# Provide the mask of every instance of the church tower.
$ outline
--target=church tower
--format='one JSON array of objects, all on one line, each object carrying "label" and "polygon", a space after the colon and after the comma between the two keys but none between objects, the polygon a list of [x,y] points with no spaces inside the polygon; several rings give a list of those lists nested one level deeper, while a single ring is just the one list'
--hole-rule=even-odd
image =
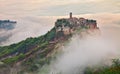
[{"label": "church tower", "polygon": [[72,12],[70,12],[70,20],[72,17]]}]

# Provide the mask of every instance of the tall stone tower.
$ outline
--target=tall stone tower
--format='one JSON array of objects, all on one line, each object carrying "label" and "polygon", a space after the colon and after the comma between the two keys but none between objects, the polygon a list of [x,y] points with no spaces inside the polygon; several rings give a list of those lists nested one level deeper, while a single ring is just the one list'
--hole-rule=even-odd
[{"label": "tall stone tower", "polygon": [[72,12],[70,12],[70,20],[72,17]]}]

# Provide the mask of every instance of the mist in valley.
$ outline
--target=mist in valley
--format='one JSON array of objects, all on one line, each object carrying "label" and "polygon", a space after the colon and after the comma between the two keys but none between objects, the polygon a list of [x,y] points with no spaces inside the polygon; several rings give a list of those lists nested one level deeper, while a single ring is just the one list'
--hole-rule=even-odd
[{"label": "mist in valley", "polygon": [[[113,13],[113,15],[107,14],[105,14],[107,16],[104,16],[102,15],[104,14],[99,14],[100,15],[82,15],[87,18],[92,18],[97,19],[99,28],[100,28],[101,34],[99,36],[87,34],[86,32],[81,33],[83,34],[78,34],[73,36],[70,42],[61,49],[59,49],[63,52],[58,56],[57,57],[56,55],[57,59],[52,61],[50,65],[44,66],[43,69],[40,70],[38,74],[83,74],[84,69],[87,67],[97,67],[107,65],[111,65],[112,63],[112,59],[119,59],[120,53],[120,33],[119,35],[120,29],[120,24],[118,23],[120,19],[119,17],[117,19]],[[101,16],[102,16],[104,17],[101,18],[98,16]],[[116,16],[119,16],[120,16],[120,15],[116,14]],[[82,37],[81,39],[81,35],[85,35]]]},{"label": "mist in valley", "polygon": [[112,59],[116,58],[119,59],[120,53],[119,54],[120,50],[118,45],[119,44],[112,41],[113,40],[115,39],[107,38],[106,38],[103,36],[102,35],[98,37],[99,36],[89,36],[89,35],[85,38],[81,38],[80,35],[76,35],[71,39],[70,43],[69,43],[61,49],[62,51],[61,55],[57,56],[57,59],[53,61],[52,62],[49,66],[47,66],[43,67],[43,71],[46,71],[42,73],[41,73],[42,71],[41,69],[40,72],[38,74],[83,74],[83,72],[86,67],[90,67],[107,65],[111,65],[111,64]]},{"label": "mist in valley", "polygon": [[[48,0],[10,0],[12,1],[4,0],[0,0],[0,20],[7,20],[16,21],[17,23],[14,28],[14,29],[7,31],[9,30],[0,30],[0,46],[4,46],[12,44],[17,43],[30,37],[37,37],[43,35],[49,31],[54,25],[55,21],[60,18],[68,18],[68,16],[66,16],[69,12],[73,12],[74,17],[82,17],[84,18],[97,20],[97,23],[101,33],[99,36],[89,35],[85,32],[81,34],[74,35],[71,39],[72,40],[60,49],[61,53],[57,55],[55,60],[51,60],[51,62],[49,65],[45,65],[41,68],[39,70],[38,74],[83,74],[84,69],[87,67],[91,67],[105,65],[110,65],[112,59],[119,59],[120,57],[120,7],[120,0],[72,0],[66,1],[68,0],[52,0],[54,1]],[[84,35],[82,39],[81,35]],[[30,73],[26,73],[24,74],[28,74]]]},{"label": "mist in valley", "polygon": [[[99,36],[95,36],[87,35],[86,38],[81,38],[80,35],[76,35],[72,37],[71,41],[65,46],[60,50],[62,51],[61,55],[57,56],[56,55],[57,59],[52,61],[50,65],[46,65],[41,69],[40,70],[38,74],[55,74],[59,73],[66,74],[82,74],[84,69],[89,66],[103,65],[107,64],[111,64],[111,60],[115,58],[119,58],[120,54],[120,33],[119,35],[120,29],[120,24],[119,22],[120,18],[120,14],[111,14],[113,13],[108,14],[104,13],[105,14],[90,14],[80,15],[76,15],[74,16],[80,17],[84,17],[90,19],[96,19],[101,32],[101,35]],[[58,16],[54,17],[27,17],[15,18],[11,18],[12,20],[16,20],[17,22],[16,28],[10,31],[6,31],[1,35],[0,36],[5,35],[3,34],[10,36],[5,39],[8,39],[2,42],[4,43],[0,45],[8,45],[14,43],[16,43],[29,37],[37,37],[44,34],[52,28],[56,19],[59,18],[68,17],[66,16]],[[1,40],[3,40],[2,38]]]},{"label": "mist in valley", "polygon": [[[0,46],[11,45],[9,44],[17,43],[21,41],[27,39],[25,38],[33,37],[37,37],[42,35],[48,32],[54,25],[53,25],[55,21],[56,18],[54,17],[36,17],[30,16],[32,17],[28,16],[30,17],[9,17],[11,21],[15,20],[17,23],[15,26],[15,28],[11,30],[0,30],[0,44],[1,42]],[[3,17],[2,19],[4,19]]]}]

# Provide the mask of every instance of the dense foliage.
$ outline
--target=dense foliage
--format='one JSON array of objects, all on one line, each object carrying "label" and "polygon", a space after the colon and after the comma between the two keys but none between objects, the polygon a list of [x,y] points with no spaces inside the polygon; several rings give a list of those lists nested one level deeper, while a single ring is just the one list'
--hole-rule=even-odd
[{"label": "dense foliage", "polygon": [[25,58],[26,57],[28,56],[26,55],[33,54],[31,53],[38,51],[36,50],[40,50],[47,46],[49,43],[49,41],[53,40],[55,36],[55,28],[53,28],[53,29],[44,35],[36,38],[32,38],[31,36],[31,38],[27,38],[27,39],[15,44],[13,44],[9,46],[0,47],[0,58],[2,61],[3,62],[9,64],[14,63]]},{"label": "dense foliage", "polygon": [[70,27],[74,26],[67,20],[65,19],[59,19],[55,22],[55,26],[58,27],[62,27],[62,25]]}]

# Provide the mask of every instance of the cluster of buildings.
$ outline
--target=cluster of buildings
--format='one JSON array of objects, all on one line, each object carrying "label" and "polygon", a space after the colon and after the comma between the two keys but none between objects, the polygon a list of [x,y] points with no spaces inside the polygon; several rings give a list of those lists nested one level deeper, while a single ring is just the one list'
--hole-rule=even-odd
[{"label": "cluster of buildings", "polygon": [[69,18],[66,18],[58,19],[55,23],[56,34],[57,33],[61,34],[58,32],[63,32],[64,35],[68,35],[72,33],[73,31],[80,28],[80,27],[84,27],[90,29],[98,29],[96,20],[91,20],[83,18],[77,18],[72,16],[72,13],[70,13]]}]

